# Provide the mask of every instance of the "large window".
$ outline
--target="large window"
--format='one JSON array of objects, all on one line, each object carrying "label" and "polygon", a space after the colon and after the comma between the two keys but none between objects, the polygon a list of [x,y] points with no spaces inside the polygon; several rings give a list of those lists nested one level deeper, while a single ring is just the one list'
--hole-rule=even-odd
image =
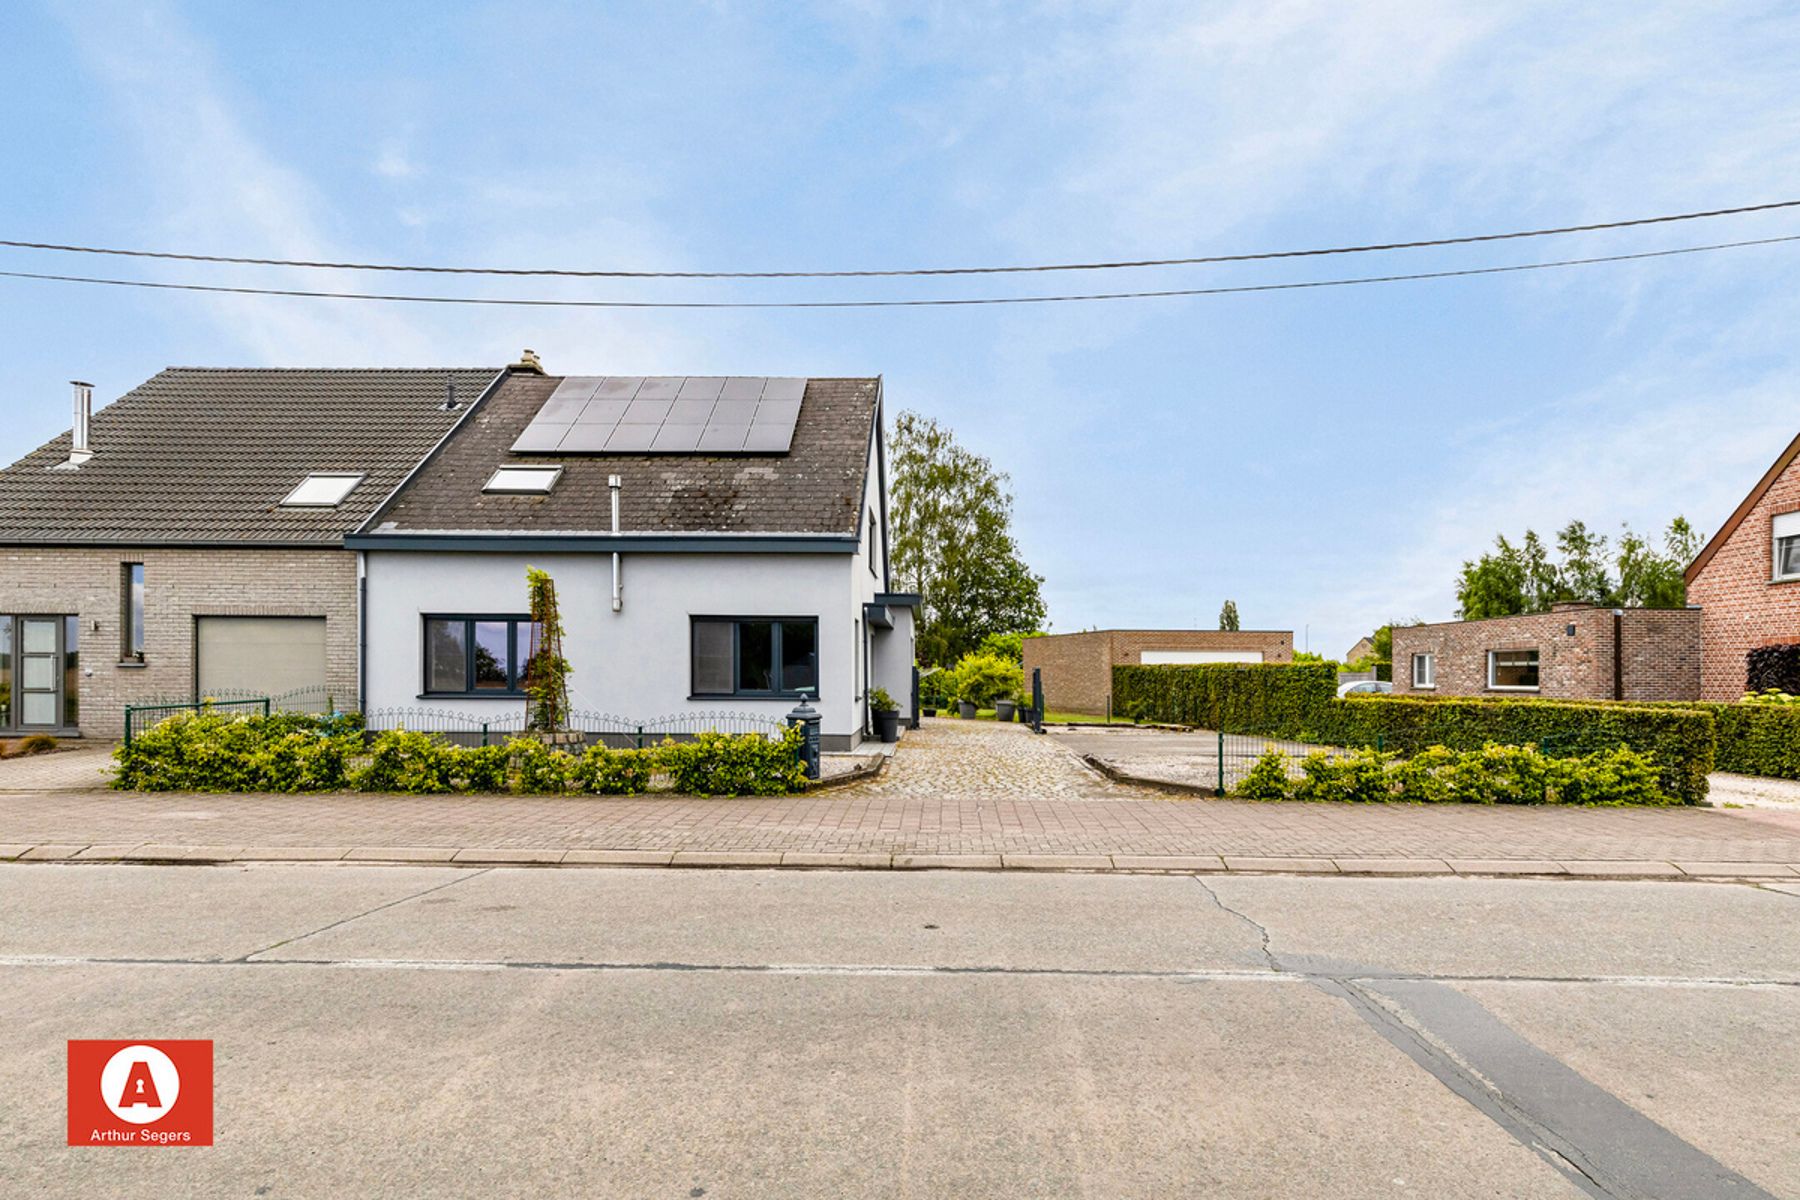
[{"label": "large window", "polygon": [[1417,688],[1435,688],[1435,662],[1433,653],[1420,653],[1412,655],[1412,685]]},{"label": "large window", "polygon": [[695,618],[692,622],[691,690],[696,697],[750,696],[792,696],[804,689],[816,696],[818,689],[817,618]]},{"label": "large window", "polygon": [[426,616],[424,623],[424,693],[435,695],[519,695],[523,691],[525,659],[530,647],[531,621],[527,616]]},{"label": "large window", "polygon": [[120,615],[121,644],[120,653],[121,661],[143,661],[145,649],[145,583],[144,566],[140,563],[126,563],[121,566],[121,596]]},{"label": "large window", "polygon": [[1539,651],[1527,650],[1489,651],[1488,656],[1488,688],[1498,690],[1537,690],[1539,686]]},{"label": "large window", "polygon": [[1800,579],[1800,512],[1778,514],[1773,518],[1772,527],[1773,536],[1772,579],[1777,580]]}]

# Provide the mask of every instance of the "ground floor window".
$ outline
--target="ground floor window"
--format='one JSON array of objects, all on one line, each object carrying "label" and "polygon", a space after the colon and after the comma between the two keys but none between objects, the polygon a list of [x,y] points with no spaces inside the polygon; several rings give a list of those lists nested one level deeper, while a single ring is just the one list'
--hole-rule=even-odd
[{"label": "ground floor window", "polygon": [[79,717],[79,619],[72,615],[9,615],[0,615],[0,728],[12,730],[77,728]]},{"label": "ground floor window", "polygon": [[451,616],[429,615],[424,618],[424,693],[431,695],[523,695],[526,659],[529,653],[532,622],[529,616]]},{"label": "ground floor window", "polygon": [[1414,687],[1423,688],[1431,688],[1435,686],[1435,668],[1434,655],[1430,653],[1420,653],[1412,655],[1412,682]]},{"label": "ground floor window", "polygon": [[1512,650],[1508,651],[1489,651],[1488,656],[1488,687],[1493,689],[1536,690],[1539,686],[1539,652],[1535,650]]},{"label": "ground floor window", "polygon": [[793,696],[803,691],[816,696],[819,688],[817,617],[694,617],[691,630],[691,691],[695,697],[756,696]]}]

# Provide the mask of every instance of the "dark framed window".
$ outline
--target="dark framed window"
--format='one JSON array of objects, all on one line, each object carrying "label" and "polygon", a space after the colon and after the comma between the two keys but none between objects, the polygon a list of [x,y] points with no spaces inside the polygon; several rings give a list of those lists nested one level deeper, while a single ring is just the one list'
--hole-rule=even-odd
[{"label": "dark framed window", "polygon": [[145,650],[145,582],[144,565],[140,563],[123,563],[121,567],[121,619],[120,624],[121,640],[120,661],[142,661]]},{"label": "dark framed window", "polygon": [[879,577],[878,556],[879,558],[877,524],[875,514],[871,511],[868,516],[868,564],[871,575]]},{"label": "dark framed window", "polygon": [[691,693],[698,697],[785,697],[797,695],[802,688],[815,697],[819,688],[818,653],[818,623],[816,617],[694,617],[691,626]]},{"label": "dark framed window", "polygon": [[1536,690],[1539,686],[1539,651],[1531,650],[1492,651],[1488,652],[1488,685],[1490,689],[1503,690]]},{"label": "dark framed window", "polygon": [[529,651],[532,622],[528,616],[428,615],[424,619],[424,693],[430,695],[511,696],[523,695],[526,657]]}]

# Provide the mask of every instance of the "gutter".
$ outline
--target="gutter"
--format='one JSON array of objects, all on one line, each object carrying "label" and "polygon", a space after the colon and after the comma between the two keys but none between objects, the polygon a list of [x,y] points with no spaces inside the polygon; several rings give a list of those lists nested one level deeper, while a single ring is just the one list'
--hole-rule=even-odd
[{"label": "gutter", "polygon": [[359,550],[444,551],[498,553],[595,552],[855,554],[861,539],[853,535],[656,534],[457,532],[453,533],[359,532],[343,539],[346,548]]}]

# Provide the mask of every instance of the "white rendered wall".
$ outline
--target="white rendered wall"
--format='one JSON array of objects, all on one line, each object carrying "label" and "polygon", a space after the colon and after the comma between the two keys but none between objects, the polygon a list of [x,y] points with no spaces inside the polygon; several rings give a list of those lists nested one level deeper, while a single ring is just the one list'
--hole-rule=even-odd
[{"label": "white rendered wall", "polygon": [[781,718],[796,705],[793,699],[690,700],[690,616],[818,617],[821,734],[835,739],[851,737],[861,728],[861,685],[852,668],[866,568],[846,554],[626,554],[623,561],[624,605],[620,614],[610,610],[611,560],[607,553],[578,554],[370,551],[367,555],[367,707],[420,706],[468,714],[478,719],[522,711],[522,699],[423,698],[423,618],[424,614],[527,615],[525,571],[528,564],[549,572],[555,580],[565,628],[564,652],[571,664],[572,706],[641,719],[682,712],[728,709]]},{"label": "white rendered wall", "polygon": [[1140,653],[1139,662],[1143,665],[1184,665],[1222,663],[1261,663],[1263,659],[1262,651],[1253,650],[1145,650]]}]

